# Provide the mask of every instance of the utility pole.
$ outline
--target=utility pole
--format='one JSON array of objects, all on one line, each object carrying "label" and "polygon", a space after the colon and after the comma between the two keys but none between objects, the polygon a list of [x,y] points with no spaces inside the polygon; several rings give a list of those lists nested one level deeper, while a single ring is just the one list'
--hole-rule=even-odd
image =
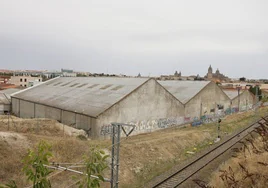
[{"label": "utility pole", "polygon": [[236,89],[238,89],[238,112],[240,112],[240,88],[241,90],[240,86]]},{"label": "utility pole", "polygon": [[10,112],[8,112],[8,130],[9,132],[10,122]]},{"label": "utility pole", "polygon": [[259,98],[258,91],[258,85],[256,85],[255,88],[256,88],[255,95],[256,101],[255,114],[256,120],[258,120],[258,102]]},{"label": "utility pole", "polygon": [[221,119],[219,119],[218,122],[218,134],[217,138],[220,139],[220,127]]},{"label": "utility pole", "polygon": [[202,103],[201,101],[200,108],[200,120],[202,116]]},{"label": "utility pole", "polygon": [[[135,127],[135,125],[131,125],[119,123],[112,123],[112,145],[111,170],[111,188],[118,188],[119,182],[119,164],[120,144],[120,138],[121,130],[122,128],[123,132],[126,136],[127,137],[134,131]],[[131,127],[131,128],[127,134],[127,132],[124,127]]]}]

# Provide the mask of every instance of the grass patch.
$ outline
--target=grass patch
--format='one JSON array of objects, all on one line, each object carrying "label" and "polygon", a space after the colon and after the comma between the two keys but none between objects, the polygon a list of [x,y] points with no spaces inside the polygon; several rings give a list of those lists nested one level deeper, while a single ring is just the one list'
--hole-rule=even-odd
[{"label": "grass patch", "polygon": [[[133,187],[142,187],[149,182],[154,178],[169,170],[174,166],[179,164],[187,159],[188,159],[195,155],[187,154],[187,151],[191,151],[196,153],[196,154],[200,152],[209,147],[214,140],[217,136],[217,129],[218,124],[217,123],[212,123],[203,125],[196,127],[191,127],[176,129],[175,127],[174,131],[186,131],[193,130],[200,134],[205,132],[210,135],[209,138],[205,138],[204,140],[195,142],[194,144],[189,142],[185,145],[186,147],[181,150],[180,154],[175,155],[175,157],[165,159],[161,160],[155,160],[145,164],[143,166],[140,170],[140,172],[135,174],[135,182],[130,185]],[[237,114],[230,115],[224,118],[220,126],[221,130],[221,136],[224,137],[253,123],[258,119],[268,114],[268,107],[262,108],[258,111],[258,114],[255,114],[255,111],[251,111]],[[121,187],[129,187],[130,184],[125,184]]]}]

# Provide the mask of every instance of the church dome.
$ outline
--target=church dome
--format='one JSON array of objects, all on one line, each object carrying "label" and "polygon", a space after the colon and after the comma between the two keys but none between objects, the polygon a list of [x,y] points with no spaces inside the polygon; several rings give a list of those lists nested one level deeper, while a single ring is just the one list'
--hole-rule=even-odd
[{"label": "church dome", "polygon": [[213,70],[212,69],[211,64],[208,69],[209,70],[207,71],[212,73]]}]

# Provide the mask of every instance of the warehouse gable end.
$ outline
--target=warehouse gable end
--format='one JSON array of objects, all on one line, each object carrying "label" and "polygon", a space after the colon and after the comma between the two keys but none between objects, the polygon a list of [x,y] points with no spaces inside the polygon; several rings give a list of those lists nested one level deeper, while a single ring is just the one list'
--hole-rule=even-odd
[{"label": "warehouse gable end", "polygon": [[135,130],[132,134],[137,134],[149,132],[164,128],[167,128],[174,125],[179,125],[184,123],[184,108],[183,104],[179,101],[154,79],[150,79],[137,88],[123,99],[118,102],[101,114],[98,118],[96,123],[99,130],[97,132],[102,136],[109,136],[110,124],[112,122],[124,123],[134,125],[136,126]]}]

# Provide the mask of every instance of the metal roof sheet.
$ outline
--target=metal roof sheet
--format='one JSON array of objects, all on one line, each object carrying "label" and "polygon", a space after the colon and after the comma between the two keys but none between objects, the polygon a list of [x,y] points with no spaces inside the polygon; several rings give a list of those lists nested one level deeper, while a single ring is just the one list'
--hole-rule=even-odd
[{"label": "metal roof sheet", "polygon": [[[223,90],[226,95],[231,99],[233,99],[237,97],[238,95],[238,91],[236,90],[225,90],[227,89]],[[240,95],[244,92],[241,90],[240,93]]]},{"label": "metal roof sheet", "polygon": [[186,103],[191,99],[207,85],[211,82],[209,81],[185,81],[174,80],[170,81],[157,81],[165,88],[180,101],[185,104]]},{"label": "metal roof sheet", "polygon": [[20,91],[20,89],[10,88],[11,89],[0,90],[0,104],[9,104],[12,102],[10,101],[11,99],[10,95],[13,93],[18,92],[16,91]]},{"label": "metal roof sheet", "polygon": [[61,77],[56,79],[50,80],[42,84],[13,95],[13,97],[22,99],[59,108],[80,113],[94,117],[96,117],[113,105],[118,102],[148,80],[148,78],[129,78],[107,77]]},{"label": "metal roof sheet", "polygon": [[10,104],[11,103],[9,99],[8,100],[8,96],[4,93],[0,93],[0,104]]},{"label": "metal roof sheet", "polygon": [[22,90],[23,89],[14,88],[10,88],[8,89],[0,90],[0,93],[4,93],[8,95],[10,95],[17,92]]}]

